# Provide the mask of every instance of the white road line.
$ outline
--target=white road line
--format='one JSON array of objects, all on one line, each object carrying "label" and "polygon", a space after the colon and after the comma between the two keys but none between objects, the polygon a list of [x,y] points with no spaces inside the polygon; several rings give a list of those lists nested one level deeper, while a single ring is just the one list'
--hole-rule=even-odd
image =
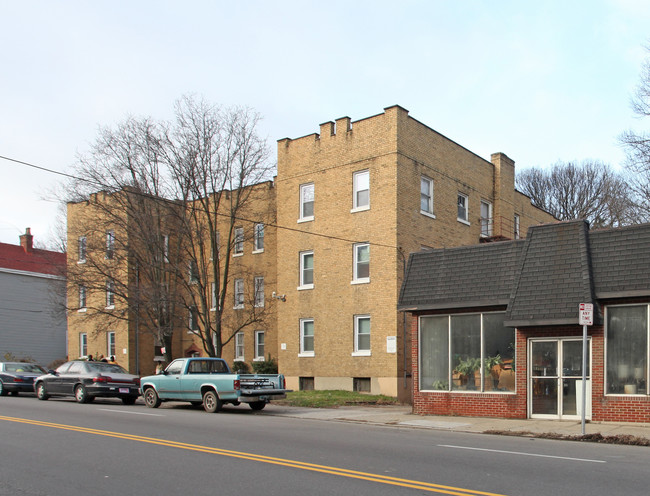
[{"label": "white road line", "polygon": [[147,413],[128,411],[117,410],[109,409],[105,409],[101,408],[97,410],[110,412],[121,413],[137,415],[156,416],[165,416],[162,414]]},{"label": "white road line", "polygon": [[559,459],[593,463],[607,463],[606,461],[602,460],[584,459],[580,458],[566,457],[550,455],[539,454],[520,452],[498,450],[481,448],[460,446],[448,445],[437,445],[440,447],[480,451],[500,453],[517,455],[539,457]]}]

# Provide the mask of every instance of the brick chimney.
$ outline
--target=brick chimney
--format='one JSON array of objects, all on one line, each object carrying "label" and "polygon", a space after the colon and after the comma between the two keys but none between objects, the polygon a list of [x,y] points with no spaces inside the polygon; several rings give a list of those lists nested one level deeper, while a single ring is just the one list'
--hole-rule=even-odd
[{"label": "brick chimney", "polygon": [[28,227],[26,230],[25,234],[19,236],[21,245],[27,254],[28,253],[32,253],[33,251],[33,237],[31,234],[31,229]]}]

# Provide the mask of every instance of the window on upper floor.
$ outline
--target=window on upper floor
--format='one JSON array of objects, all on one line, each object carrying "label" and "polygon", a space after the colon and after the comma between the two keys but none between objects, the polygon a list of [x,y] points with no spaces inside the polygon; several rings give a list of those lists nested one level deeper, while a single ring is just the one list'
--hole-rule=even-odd
[{"label": "window on upper floor", "polygon": [[300,356],[314,356],[314,319],[300,319]]},{"label": "window on upper floor", "polygon": [[169,235],[163,235],[162,238],[162,245],[163,259],[164,263],[169,263]]},{"label": "window on upper floor", "polygon": [[234,246],[234,256],[242,255],[244,251],[244,229],[241,227],[235,227]]},{"label": "window on upper floor", "polygon": [[188,265],[188,277],[189,283],[194,284],[198,283],[199,281],[199,272],[197,263],[195,260],[191,260]]},{"label": "window on upper floor", "polygon": [[514,229],[513,231],[514,239],[520,239],[520,216],[516,213],[514,216]]},{"label": "window on upper floor", "polygon": [[111,279],[107,279],[106,282],[106,308],[113,308],[115,304],[115,292],[114,281]]},{"label": "window on upper floor", "polygon": [[434,216],[433,205],[433,180],[425,176],[421,176],[421,183],[420,206],[420,212],[425,215],[430,216]]},{"label": "window on upper floor", "polygon": [[86,286],[82,284],[78,286],[79,294],[79,311],[84,311],[86,310],[87,302],[87,290]]},{"label": "window on upper floor", "polygon": [[260,276],[256,276],[254,279],[254,292],[255,290],[254,299],[254,306],[259,308],[264,307],[265,302],[264,297],[264,277]]},{"label": "window on upper floor", "polygon": [[113,259],[114,255],[115,245],[115,234],[113,230],[111,230],[106,232],[106,246],[105,259]]},{"label": "window on upper floor", "polygon": [[481,199],[480,208],[481,237],[488,237],[492,236],[493,232],[493,223],[492,204],[489,202]]},{"label": "window on upper floor", "polygon": [[82,263],[86,262],[87,258],[87,238],[84,236],[78,238],[78,263]]},{"label": "window on upper floor", "polygon": [[457,220],[464,223],[469,224],[468,203],[468,196],[462,193],[458,193],[457,200]]},{"label": "window on upper floor", "polygon": [[649,379],[647,363],[649,350],[649,305],[644,305],[606,306],[605,350],[606,354],[605,390],[607,394],[624,395],[641,394],[646,395],[650,394],[647,384]]},{"label": "window on upper floor", "polygon": [[356,315],[354,318],[354,351],[353,355],[370,355],[370,315]]},{"label": "window on upper floor", "polygon": [[360,243],[354,245],[353,279],[352,283],[368,283],[370,280],[369,274],[370,254],[370,245],[367,243]]},{"label": "window on upper floor", "polygon": [[370,206],[369,193],[369,171],[367,170],[355,172],[353,175],[353,211],[367,210]]},{"label": "window on upper floor", "polygon": [[255,331],[255,352],[254,361],[265,361],[265,332],[260,330]]},{"label": "window on upper floor", "polygon": [[260,223],[254,225],[254,248],[253,253],[258,253],[264,251],[264,224]]},{"label": "window on upper floor", "polygon": [[304,252],[300,252],[300,264],[299,285],[298,289],[312,289],[314,286],[314,255],[313,251],[306,251]]},{"label": "window on upper floor", "polygon": [[314,183],[309,183],[300,185],[300,213],[299,222],[310,221],[314,219],[314,202],[315,198]]},{"label": "window on upper floor", "polygon": [[239,309],[244,308],[244,279],[235,279],[234,284],[234,308]]},{"label": "window on upper floor", "polygon": [[189,310],[188,321],[188,327],[190,333],[196,333],[199,329],[199,318],[198,311],[196,306],[191,306]]},{"label": "window on upper floor", "polygon": [[234,361],[244,361],[245,357],[244,356],[244,332],[237,332],[235,336],[235,350]]},{"label": "window on upper floor", "polygon": [[214,283],[211,283],[211,306],[210,310],[212,311],[216,311],[217,307],[217,298],[216,283],[212,282]]}]

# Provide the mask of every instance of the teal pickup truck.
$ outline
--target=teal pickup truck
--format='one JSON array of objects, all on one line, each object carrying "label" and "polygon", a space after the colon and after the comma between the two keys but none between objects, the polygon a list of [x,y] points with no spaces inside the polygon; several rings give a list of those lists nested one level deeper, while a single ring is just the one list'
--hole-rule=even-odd
[{"label": "teal pickup truck", "polygon": [[164,401],[187,401],[197,406],[202,404],[205,410],[210,413],[218,412],[225,403],[235,404],[246,403],[254,410],[262,410],[269,401],[286,397],[285,381],[283,375],[275,374],[232,374],[225,360],[218,358],[198,358],[183,358],[174,360],[159,374],[142,377],[140,381],[140,389],[146,405],[151,408],[156,408]]}]

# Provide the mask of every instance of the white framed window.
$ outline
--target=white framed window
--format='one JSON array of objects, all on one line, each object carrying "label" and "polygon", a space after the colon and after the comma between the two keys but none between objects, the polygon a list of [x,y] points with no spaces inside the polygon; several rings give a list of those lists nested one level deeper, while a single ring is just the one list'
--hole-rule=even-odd
[{"label": "white framed window", "polygon": [[367,170],[355,172],[353,175],[353,207],[352,212],[370,209],[369,186],[369,171]]},{"label": "white framed window", "polygon": [[300,352],[299,356],[314,356],[314,319],[300,319]]},{"label": "white framed window", "polygon": [[480,208],[481,236],[482,237],[488,237],[492,236],[493,232],[493,224],[492,207],[492,203],[481,199]]},{"label": "white framed window", "polygon": [[87,301],[87,290],[86,286],[82,284],[78,286],[79,292],[79,310],[77,311],[86,311]]},{"label": "white framed window", "polygon": [[87,238],[84,236],[78,238],[78,263],[85,263],[87,259]]},{"label": "white framed window", "polygon": [[264,307],[265,302],[264,297],[264,276],[256,276],[254,279],[254,292],[255,290],[254,299],[254,306],[259,308]]},{"label": "white framed window", "polygon": [[244,332],[237,332],[235,335],[235,352],[234,361],[244,361]]},{"label": "white framed window", "polygon": [[216,283],[212,282],[214,283],[211,283],[211,306],[210,310],[212,311],[216,311],[217,307],[217,298],[216,287]]},{"label": "white framed window", "polygon": [[518,214],[514,214],[514,229],[513,231],[514,239],[520,239],[520,217]]},{"label": "white framed window", "polygon": [[300,185],[300,213],[299,222],[303,222],[310,221],[314,220],[314,202],[315,198],[314,183],[309,183]]},{"label": "white framed window", "polygon": [[163,259],[164,263],[169,263],[169,235],[163,235],[162,238],[162,243]]},{"label": "white framed window", "polygon": [[189,283],[194,284],[198,283],[199,279],[199,272],[197,263],[195,260],[191,260],[188,265],[188,277]]},{"label": "white framed window", "polygon": [[244,279],[235,279],[234,284],[234,308],[239,309],[244,308]]},{"label": "white framed window", "polygon": [[105,259],[113,259],[114,255],[115,245],[115,234],[113,230],[111,230],[106,232],[106,246]]},{"label": "white framed window", "polygon": [[254,246],[253,253],[260,253],[264,251],[264,224],[260,223],[254,225]]},{"label": "white framed window", "polygon": [[370,324],[371,320],[369,315],[354,315],[354,349],[353,356],[365,356],[370,355],[370,331],[371,333]]},{"label": "white framed window", "polygon": [[420,212],[425,215],[429,216],[434,217],[433,204],[433,180],[425,176],[421,176],[420,208]]},{"label": "white framed window", "polygon": [[241,227],[235,227],[234,246],[234,256],[239,256],[243,254],[244,250],[244,229]]},{"label": "white framed window", "polygon": [[196,307],[192,306],[189,310],[188,323],[189,333],[195,334],[199,329],[198,315],[198,311]]},{"label": "white framed window", "polygon": [[115,332],[111,331],[107,333],[107,356],[111,357],[115,355],[116,349],[116,336]]},{"label": "white framed window", "polygon": [[366,283],[370,282],[369,266],[370,262],[370,245],[367,243],[354,244],[353,280],[352,283],[355,284]]},{"label": "white framed window", "polygon": [[114,308],[115,302],[114,281],[111,279],[107,279],[106,282],[106,308]]},{"label": "white framed window", "polygon": [[461,222],[469,225],[468,200],[468,196],[462,193],[458,193],[457,200],[457,220]]},{"label": "white framed window", "polygon": [[255,331],[255,352],[254,361],[265,361],[265,331],[257,330],[259,331]]},{"label": "white framed window", "polygon": [[80,357],[83,357],[87,356],[88,350],[88,346],[87,333],[79,333],[79,353]]},{"label": "white framed window", "polygon": [[313,251],[306,251],[304,252],[300,252],[300,283],[298,288],[299,290],[312,289],[314,286],[314,255]]}]

